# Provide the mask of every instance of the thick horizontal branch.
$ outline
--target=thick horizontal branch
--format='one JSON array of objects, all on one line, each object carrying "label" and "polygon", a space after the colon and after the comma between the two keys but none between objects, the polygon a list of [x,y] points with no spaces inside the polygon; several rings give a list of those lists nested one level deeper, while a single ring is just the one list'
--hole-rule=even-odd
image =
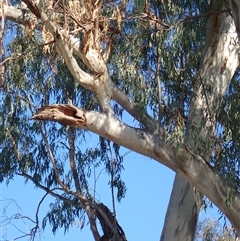
[{"label": "thick horizontal branch", "polygon": [[216,172],[212,170],[203,158],[188,149],[184,145],[177,151],[173,148],[164,142],[164,137],[161,135],[151,134],[143,130],[131,127],[118,120],[115,116],[107,115],[106,114],[92,111],[87,111],[83,109],[68,105],[53,105],[43,107],[31,118],[38,120],[55,121],[63,124],[85,129],[93,132],[118,144],[144,155],[154,159],[178,173],[201,192],[205,195],[218,207],[219,207],[228,218],[234,222],[232,223],[239,234],[240,234],[240,229],[239,225],[240,221],[240,195],[237,194],[230,207],[227,204],[227,198],[230,190]]}]

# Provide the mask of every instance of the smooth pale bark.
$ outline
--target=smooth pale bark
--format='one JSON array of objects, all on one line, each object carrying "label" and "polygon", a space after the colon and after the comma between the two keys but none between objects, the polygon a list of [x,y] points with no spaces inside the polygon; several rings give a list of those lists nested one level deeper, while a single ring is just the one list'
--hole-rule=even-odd
[{"label": "smooth pale bark", "polygon": [[[164,226],[162,232],[161,236],[161,240],[185,240],[190,240],[194,237],[196,229],[196,225],[198,220],[198,213],[201,206],[201,196],[197,189],[190,184],[183,178],[176,173],[173,185],[173,189],[170,198],[170,200],[165,218]],[[185,237],[184,239],[181,237]]]},{"label": "smooth pale bark", "polygon": [[[238,60],[239,48],[237,41],[238,40],[233,20],[230,15],[224,13],[220,15],[213,15],[209,17],[206,34],[206,41],[203,60],[199,72],[196,78],[198,82],[195,91],[194,97],[192,101],[190,112],[187,123],[187,129],[186,144],[192,149],[197,151],[203,142],[207,139],[207,144],[208,148],[200,154],[207,160],[211,149],[212,140],[210,138],[214,136],[214,129],[216,122],[216,116],[220,107],[221,101],[227,87],[239,64]],[[201,206],[201,194],[185,180],[176,174],[170,199],[160,240],[163,241],[173,240],[180,241],[193,241],[194,239],[199,213]],[[214,12],[221,10],[221,1],[214,1],[211,11]],[[193,137],[192,126],[200,130],[198,135],[199,140],[196,141]],[[201,124],[204,119],[204,126]],[[211,91],[208,90],[211,86]]]},{"label": "smooth pale bark", "polygon": [[[93,74],[86,73],[79,66],[72,52],[76,53],[77,51],[71,41],[71,36],[65,36],[62,30],[59,30],[43,11],[30,0],[23,0],[36,16],[54,36],[55,43],[71,73],[78,83],[95,93],[98,99],[103,111],[102,113],[84,110],[73,106],[63,105],[56,105],[44,107],[33,117],[34,119],[56,121],[62,124],[74,126],[80,128],[86,129],[139,153],[148,156],[157,161],[172,169],[198,190],[209,198],[216,206],[220,208],[229,219],[240,235],[240,195],[237,194],[230,209],[226,202],[229,189],[216,172],[214,172],[205,159],[194,152],[189,148],[193,148],[191,142],[186,142],[187,146],[183,145],[177,150],[165,142],[164,130],[160,129],[156,131],[157,123],[146,114],[140,115],[137,110],[133,102],[113,84],[110,77],[105,63],[100,52],[90,47],[86,53],[79,52],[78,54]],[[219,105],[214,101],[224,94],[226,85],[230,80],[239,62],[236,57],[239,50],[235,45],[235,40],[229,43],[229,34],[215,35],[216,31],[209,31],[206,36],[210,36],[215,42],[207,42],[205,50],[206,58],[202,61],[203,65],[200,72],[201,78],[204,82],[213,86],[214,88],[213,98],[209,98],[207,105],[213,108]],[[139,129],[131,127],[118,120],[111,109],[110,102],[111,98],[115,100],[120,104],[133,116],[146,126],[147,130]],[[200,83],[196,89],[199,91],[197,97],[192,102],[190,117],[188,121],[189,131],[191,124],[196,122],[199,126],[199,121],[204,114],[201,109],[206,108],[206,98],[202,97],[202,87]],[[215,21],[210,21],[209,29],[222,31],[222,15],[216,16],[214,14]],[[209,128],[213,125],[212,120],[207,119],[206,122],[208,128],[201,133],[202,139],[209,132]],[[178,229],[185,234],[183,240],[187,240],[185,230]],[[231,28],[231,22],[229,17],[228,27]],[[169,237],[165,237],[169,240],[176,240]],[[13,12],[10,17],[13,21]],[[189,221],[185,225],[189,225]],[[189,209],[191,213],[192,208]]]}]

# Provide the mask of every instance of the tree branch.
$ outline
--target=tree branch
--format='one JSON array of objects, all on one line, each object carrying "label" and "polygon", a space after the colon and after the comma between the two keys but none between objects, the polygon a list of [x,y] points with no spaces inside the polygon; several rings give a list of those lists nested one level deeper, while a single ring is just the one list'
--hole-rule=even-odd
[{"label": "tree branch", "polygon": [[74,183],[75,183],[76,190],[77,192],[82,194],[81,188],[78,175],[77,169],[75,161],[75,142],[74,144],[75,137],[75,133],[72,127],[67,127],[67,131],[69,146],[69,157],[70,167],[72,171]]},{"label": "tree branch", "polygon": [[[127,95],[123,93],[123,91],[119,89],[116,85],[112,84],[112,99],[116,101],[119,104],[133,117],[146,127],[149,131],[154,132],[152,131],[157,130],[158,125],[156,121],[147,113],[137,111],[137,108],[135,104]],[[164,132],[164,130],[162,129],[160,131],[162,135]]]},{"label": "tree branch", "polygon": [[[108,72],[105,73],[105,78],[108,79],[108,86],[110,87],[111,91],[108,90],[109,94],[106,94],[109,96],[124,108],[130,115],[141,123],[149,130],[157,130],[157,122],[150,116],[146,113],[138,113],[135,103],[116,86],[112,82]],[[28,21],[30,17],[24,16],[23,12],[20,10],[11,6],[4,5],[6,19],[16,22],[20,24],[27,25]],[[82,59],[85,64],[89,67],[91,67],[91,61],[87,60],[84,54],[81,50],[80,45],[80,40],[72,35],[70,34],[68,38],[70,45],[76,55]],[[83,83],[78,81],[79,78],[84,80],[84,76],[81,78],[73,73],[79,70],[79,66],[75,63],[76,68],[75,69],[76,71],[72,70],[71,72],[77,81],[84,87],[94,92],[95,93],[97,89],[100,96],[104,93],[101,88],[95,87],[93,90],[90,83],[89,87]],[[66,63],[68,63],[67,59],[75,59],[71,56],[65,59]],[[97,81],[94,79],[87,81],[92,83]],[[65,52],[71,52],[68,48]],[[62,33],[64,31],[58,30]],[[97,56],[96,52],[95,54],[96,58]],[[91,78],[89,75],[87,78]],[[91,51],[94,53],[94,50]],[[163,130],[160,131],[163,133]]]},{"label": "tree branch", "polygon": [[184,145],[177,150],[165,143],[163,135],[155,135],[143,130],[131,127],[118,120],[115,116],[111,116],[101,113],[85,110],[74,106],[64,105],[53,105],[42,107],[31,119],[54,121],[59,122],[59,123],[85,129],[93,132],[118,144],[154,159],[178,173],[201,192],[209,198],[217,207],[221,208],[223,212],[231,221],[237,232],[240,234],[240,229],[239,225],[240,221],[240,196],[238,192],[232,203],[231,208],[227,205],[227,200],[230,189],[217,173],[213,171],[202,157],[190,151]]},{"label": "tree branch", "polygon": [[237,0],[229,0],[231,10],[233,19],[235,24],[237,35],[238,33],[238,37],[240,40],[240,2]]},{"label": "tree branch", "polygon": [[37,187],[43,190],[47,193],[56,198],[62,201],[67,203],[71,203],[72,205],[72,203],[69,199],[65,198],[62,196],[54,192],[54,190],[59,190],[64,192],[64,190],[60,188],[58,188],[50,189],[44,186],[39,183],[36,183],[33,178],[33,177],[26,173],[16,173],[17,175],[22,176],[32,181],[36,186]]},{"label": "tree branch", "polygon": [[[95,239],[95,240],[99,240],[100,236],[97,229],[95,218],[95,216],[92,209],[93,205],[91,201],[85,199],[83,203],[82,197],[78,199],[80,199],[81,204],[86,211],[87,215],[89,219],[90,225],[91,230]],[[72,204],[74,203],[70,200],[54,192],[54,190],[59,190],[64,192],[66,191],[61,188],[48,189],[48,188],[34,181],[33,177],[26,173],[18,173],[16,174],[24,177],[30,180],[39,188],[45,191],[47,196],[47,194],[49,194],[54,197],[66,203]],[[72,195],[75,196],[77,195]]]}]

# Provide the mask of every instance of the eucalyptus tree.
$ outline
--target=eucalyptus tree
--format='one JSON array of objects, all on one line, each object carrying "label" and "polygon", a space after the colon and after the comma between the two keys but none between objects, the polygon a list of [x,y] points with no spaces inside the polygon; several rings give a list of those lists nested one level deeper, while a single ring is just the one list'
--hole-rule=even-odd
[{"label": "eucalyptus tree", "polygon": [[235,241],[237,240],[233,229],[230,225],[229,227],[225,222],[224,226],[221,226],[218,220],[213,220],[209,218],[208,218],[201,221],[199,222],[196,235],[196,241],[209,241],[207,240],[216,241],[227,241],[225,240],[231,241]]},{"label": "eucalyptus tree", "polygon": [[[111,187],[117,189],[117,196],[119,200],[124,197],[126,188],[120,174],[123,167],[123,160],[118,150],[122,146],[151,158],[175,171],[176,175],[162,233],[161,240],[194,240],[199,211],[205,196],[223,212],[240,236],[239,154],[239,77],[236,71],[239,65],[240,5],[238,0],[226,1],[213,0],[209,1],[132,1],[84,1],[80,0],[38,1],[27,0],[7,2],[1,0],[2,44],[1,83],[2,87],[1,124],[1,180],[10,181],[15,174],[33,182],[37,186],[56,198],[56,202],[44,220],[43,226],[48,220],[55,232],[58,227],[69,228],[72,219],[77,215],[83,219],[88,218],[93,236],[95,240],[126,240],[124,230],[117,222],[114,214],[102,203],[98,202],[89,188],[88,179],[93,169],[104,164],[112,178]],[[81,142],[79,132],[83,139],[87,130],[99,135],[100,148],[88,148],[84,153],[79,147]],[[123,111],[128,112],[139,124],[138,128],[127,125],[124,120]],[[96,220],[101,223],[103,233],[101,235]],[[109,157],[109,150],[116,153]],[[68,159],[70,168],[65,167]]]}]

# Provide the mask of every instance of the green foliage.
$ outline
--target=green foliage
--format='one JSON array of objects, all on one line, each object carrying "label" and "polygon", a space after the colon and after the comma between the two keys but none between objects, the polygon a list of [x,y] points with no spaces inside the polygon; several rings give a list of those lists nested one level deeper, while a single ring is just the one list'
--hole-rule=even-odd
[{"label": "green foliage", "polygon": [[239,72],[237,72],[231,82],[225,97],[223,101],[222,107],[219,116],[219,133],[216,139],[215,144],[215,152],[212,160],[221,176],[225,179],[228,185],[232,186],[233,190],[229,194],[229,204],[231,201],[234,197],[234,193],[240,190],[240,163],[239,159],[240,151],[240,118],[239,113],[240,105],[238,100],[240,92],[239,91],[239,80],[240,82]]},{"label": "green foliage", "polygon": [[64,228],[64,232],[65,232],[72,226],[76,223],[77,223],[81,224],[78,226],[82,229],[84,227],[85,219],[84,209],[82,209],[78,199],[72,199],[70,196],[64,195],[61,196],[67,200],[68,201],[61,201],[57,198],[55,203],[50,204],[50,210],[47,214],[42,223],[43,228],[47,227],[47,223],[48,221],[52,228],[52,232],[55,234],[58,228]]},{"label": "green foliage", "polygon": [[226,224],[222,225],[216,220],[212,220],[208,218],[207,218],[198,223],[198,229],[196,235],[195,241],[234,241],[236,240],[236,236],[234,232],[233,228],[227,225]]}]

